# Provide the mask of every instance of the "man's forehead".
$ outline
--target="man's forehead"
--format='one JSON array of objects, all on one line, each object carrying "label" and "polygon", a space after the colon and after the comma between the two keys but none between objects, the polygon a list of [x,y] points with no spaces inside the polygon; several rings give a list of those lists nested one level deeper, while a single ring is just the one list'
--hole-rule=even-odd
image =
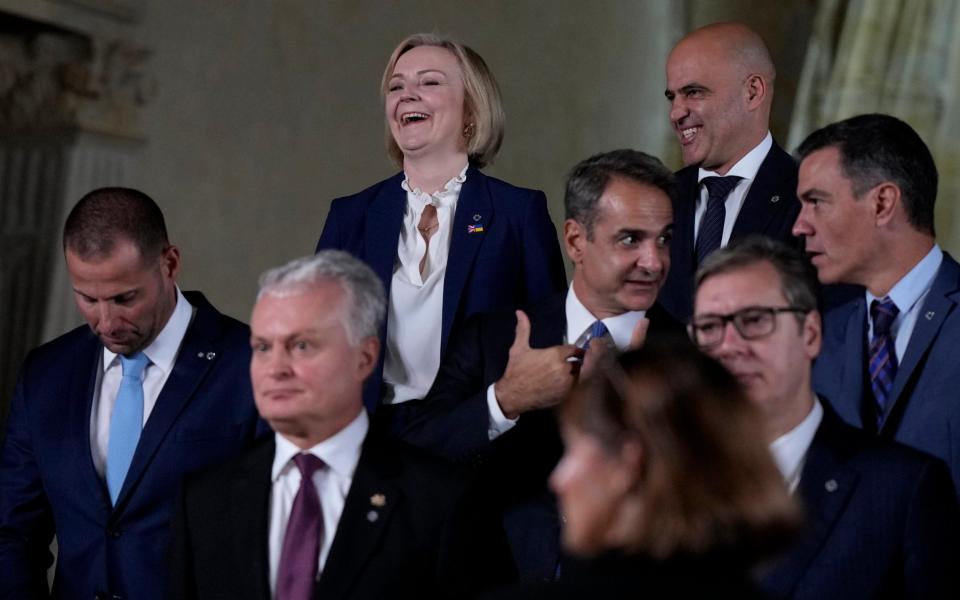
[{"label": "man's forehead", "polygon": [[769,303],[785,301],[780,276],[775,267],[767,260],[759,260],[748,264],[734,266],[711,275],[702,281],[696,292],[696,306],[713,304],[719,301],[735,308],[747,306],[760,306]]}]

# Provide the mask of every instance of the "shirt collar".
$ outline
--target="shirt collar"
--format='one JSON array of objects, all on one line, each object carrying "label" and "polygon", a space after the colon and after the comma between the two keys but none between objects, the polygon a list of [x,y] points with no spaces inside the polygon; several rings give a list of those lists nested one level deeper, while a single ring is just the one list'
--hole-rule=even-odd
[{"label": "shirt collar", "polygon": [[[894,285],[887,295],[895,304],[900,314],[908,313],[913,306],[928,290],[931,285],[942,262],[943,253],[938,244],[934,244],[925,257],[919,262],[903,277]],[[871,304],[877,297],[866,290],[866,298],[868,310]]]},{"label": "shirt collar", "polygon": [[[178,287],[176,287],[176,303],[173,312],[161,331],[154,340],[142,351],[147,357],[152,365],[158,367],[166,374],[171,372],[180,346],[185,336],[193,314],[193,308],[186,299]],[[104,371],[111,367],[116,359],[117,354],[104,347],[103,362]]]},{"label": "shirt collar", "polygon": [[404,173],[404,178],[400,185],[408,194],[408,200],[414,203],[418,209],[422,210],[425,205],[431,203],[439,207],[455,204],[463,184],[466,179],[466,173],[469,167],[469,163],[462,168],[459,174],[450,179],[444,186],[444,188],[428,195],[418,188],[411,189],[406,173]]},{"label": "shirt collar", "polygon": [[795,428],[776,439],[770,446],[770,451],[780,472],[792,491],[794,490],[800,478],[800,474],[808,449],[823,418],[823,409],[819,399],[815,397],[813,406],[809,414]]},{"label": "shirt collar", "polygon": [[[726,174],[726,176],[738,176],[746,180],[751,181],[755,178],[760,167],[772,147],[773,141],[769,131],[760,143],[738,161]],[[714,176],[720,176],[717,172],[709,171],[702,169],[698,169],[698,182],[702,181],[705,177]]]},{"label": "shirt collar", "polygon": [[[327,466],[330,471],[348,479],[352,479],[360,454],[362,445],[369,428],[369,420],[365,410],[361,410],[359,415],[349,424],[332,436],[305,451],[319,457]],[[294,456],[304,451],[277,432],[275,435],[276,450],[272,468],[272,476],[271,480],[275,482],[285,471],[289,466]]]},{"label": "shirt collar", "polygon": [[[580,345],[585,334],[597,319],[577,298],[572,281],[569,286],[565,305],[567,324],[567,342]],[[637,322],[645,317],[645,311],[630,311],[615,316],[602,319],[618,349],[625,350],[629,345]]]}]

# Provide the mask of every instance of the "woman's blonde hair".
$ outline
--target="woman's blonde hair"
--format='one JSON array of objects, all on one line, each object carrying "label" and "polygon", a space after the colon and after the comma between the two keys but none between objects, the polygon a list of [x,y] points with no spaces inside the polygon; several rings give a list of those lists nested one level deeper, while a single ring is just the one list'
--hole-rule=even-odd
[{"label": "woman's blonde hair", "polygon": [[578,386],[560,410],[563,423],[594,438],[615,456],[629,439],[639,444],[641,460],[636,483],[629,495],[642,506],[634,522],[616,537],[626,540],[626,549],[663,559],[676,554],[700,554],[734,548],[749,560],[759,559],[783,547],[799,524],[799,511],[765,445],[758,415],[735,379],[717,362],[695,350],[690,344],[678,341],[674,344],[647,343],[643,349],[627,353],[598,370]]},{"label": "woman's blonde hair", "polygon": [[[469,47],[439,35],[426,33],[418,33],[406,37],[393,51],[385,69],[381,83],[381,95],[385,98],[390,80],[397,62],[404,53],[419,46],[432,46],[446,49],[456,57],[462,72],[465,92],[464,114],[472,117],[472,132],[467,138],[467,153],[470,161],[478,167],[483,167],[492,162],[502,143],[505,129],[505,118],[499,86],[482,57]],[[387,153],[395,164],[402,167],[403,153],[391,135],[389,123],[385,123]]]}]

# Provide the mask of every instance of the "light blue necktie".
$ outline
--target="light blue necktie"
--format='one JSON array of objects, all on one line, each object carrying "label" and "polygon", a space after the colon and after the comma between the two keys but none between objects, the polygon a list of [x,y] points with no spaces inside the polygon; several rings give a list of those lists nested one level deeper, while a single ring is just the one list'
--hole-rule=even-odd
[{"label": "light blue necktie", "polygon": [[141,434],[144,410],[144,400],[142,374],[150,360],[142,353],[137,353],[129,357],[119,356],[122,368],[122,377],[111,417],[106,468],[107,484],[112,503],[115,504],[126,476]]}]

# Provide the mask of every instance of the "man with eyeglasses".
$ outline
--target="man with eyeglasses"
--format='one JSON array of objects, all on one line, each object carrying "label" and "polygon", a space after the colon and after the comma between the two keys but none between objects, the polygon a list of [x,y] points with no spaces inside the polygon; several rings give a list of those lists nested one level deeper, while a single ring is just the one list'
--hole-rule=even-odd
[{"label": "man with eyeglasses", "polygon": [[760,413],[763,434],[788,486],[804,502],[808,526],[794,547],[757,575],[765,592],[776,598],[892,597],[945,598],[958,596],[956,540],[960,521],[950,474],[941,460],[895,443],[881,441],[843,423],[827,404],[838,399],[817,397],[811,386],[811,366],[821,347],[821,321],[817,306],[816,281],[810,265],[795,250],[768,238],[753,237],[713,253],[696,272],[694,314],[688,329],[695,344],[720,362],[738,378]]}]

